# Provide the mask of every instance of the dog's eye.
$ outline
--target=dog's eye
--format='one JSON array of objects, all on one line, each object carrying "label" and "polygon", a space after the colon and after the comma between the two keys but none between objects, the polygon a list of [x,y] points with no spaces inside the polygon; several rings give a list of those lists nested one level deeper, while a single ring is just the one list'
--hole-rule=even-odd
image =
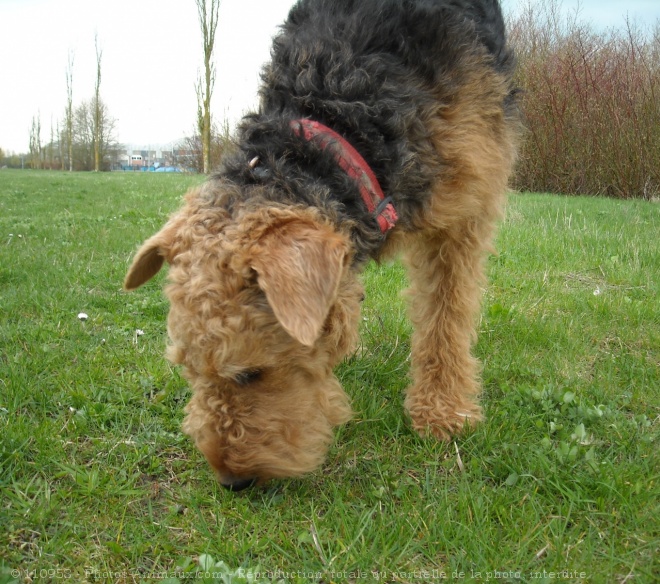
[{"label": "dog's eye", "polygon": [[235,383],[241,386],[246,386],[252,383],[258,381],[262,377],[263,371],[259,369],[249,369],[237,374],[234,378]]}]

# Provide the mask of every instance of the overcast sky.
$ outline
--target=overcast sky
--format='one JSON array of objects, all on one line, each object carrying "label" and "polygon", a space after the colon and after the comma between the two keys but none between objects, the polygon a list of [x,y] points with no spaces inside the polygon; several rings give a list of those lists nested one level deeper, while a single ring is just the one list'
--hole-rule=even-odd
[{"label": "overcast sky", "polygon": [[[95,79],[94,37],[97,33],[102,52],[101,95],[116,123],[116,138],[121,142],[142,146],[171,144],[192,131],[196,112],[195,80],[202,63],[201,43],[194,0],[137,0],[133,2],[110,2],[106,0],[0,0],[0,54],[3,58],[0,73],[0,147],[6,151],[27,152],[32,117],[40,114],[43,144],[50,139],[50,126],[63,118],[66,96],[65,73],[69,51],[74,53],[73,91],[74,105],[93,96]],[[271,39],[294,0],[222,0],[214,57],[217,65],[217,80],[211,109],[217,121],[227,117],[231,127],[245,111],[255,107],[259,69],[268,58]],[[621,26],[626,14],[641,24],[650,24],[660,18],[660,0],[563,0],[563,11],[574,11],[580,6],[582,19],[599,28]],[[528,0],[502,0],[505,12]]]}]

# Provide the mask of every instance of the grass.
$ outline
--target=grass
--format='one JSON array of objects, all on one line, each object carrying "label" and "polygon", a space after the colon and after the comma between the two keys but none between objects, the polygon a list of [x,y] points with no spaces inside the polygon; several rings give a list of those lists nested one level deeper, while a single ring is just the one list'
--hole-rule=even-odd
[{"label": "grass", "polygon": [[186,188],[201,181],[199,177],[120,174],[71,174],[0,170],[0,582],[146,582],[430,582],[451,581],[652,583],[660,572],[660,430],[660,207],[653,203],[524,194],[512,196],[499,238],[500,255],[489,260],[491,283],[486,293],[477,352],[484,363],[484,405],[489,420],[470,434],[446,445],[417,438],[402,413],[402,394],[407,382],[410,329],[399,293],[406,279],[400,266],[369,267],[361,349],[337,370],[354,403],[356,419],[342,428],[323,468],[305,479],[275,482],[242,495],[219,489],[203,459],[179,429],[189,390],[178,372],[163,359],[167,305],[161,292],[163,274],[136,293],[121,292],[122,277],[136,245],[159,228]]}]

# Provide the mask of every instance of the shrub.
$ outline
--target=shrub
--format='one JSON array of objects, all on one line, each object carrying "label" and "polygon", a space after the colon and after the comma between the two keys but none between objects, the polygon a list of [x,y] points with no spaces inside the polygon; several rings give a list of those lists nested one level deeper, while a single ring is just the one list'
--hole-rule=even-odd
[{"label": "shrub", "polygon": [[528,4],[520,15],[509,19],[510,38],[518,56],[517,82],[521,90],[521,103],[528,130],[513,183],[517,189],[572,194],[604,195],[620,198],[655,198],[660,193],[660,22],[656,23],[654,31],[644,30],[627,20],[622,28],[598,32],[591,26],[580,22],[577,15],[561,17],[556,0],[546,3]]}]

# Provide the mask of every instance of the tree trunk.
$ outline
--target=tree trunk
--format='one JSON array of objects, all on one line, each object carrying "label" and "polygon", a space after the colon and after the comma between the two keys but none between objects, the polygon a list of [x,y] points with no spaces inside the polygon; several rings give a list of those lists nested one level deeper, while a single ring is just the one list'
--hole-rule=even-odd
[{"label": "tree trunk", "polygon": [[100,94],[101,72],[101,61],[102,51],[99,50],[98,43],[98,37],[95,37],[95,42],[97,65],[97,72],[95,90],[93,118],[94,130],[94,171],[99,173],[100,167],[101,132],[101,107]]},{"label": "tree trunk", "polygon": [[[211,59],[214,47],[220,0],[196,0],[200,27],[203,39],[204,61],[205,74],[203,85],[201,79],[196,89],[198,100],[198,122],[200,127],[203,161],[203,173],[208,174],[211,170],[211,118],[210,105],[215,79],[215,72]],[[210,12],[207,8],[207,2],[210,2]]]},{"label": "tree trunk", "polygon": [[68,150],[69,172],[73,172],[73,109],[72,88],[74,56],[70,51],[66,72],[67,94],[66,123],[66,134]]}]

